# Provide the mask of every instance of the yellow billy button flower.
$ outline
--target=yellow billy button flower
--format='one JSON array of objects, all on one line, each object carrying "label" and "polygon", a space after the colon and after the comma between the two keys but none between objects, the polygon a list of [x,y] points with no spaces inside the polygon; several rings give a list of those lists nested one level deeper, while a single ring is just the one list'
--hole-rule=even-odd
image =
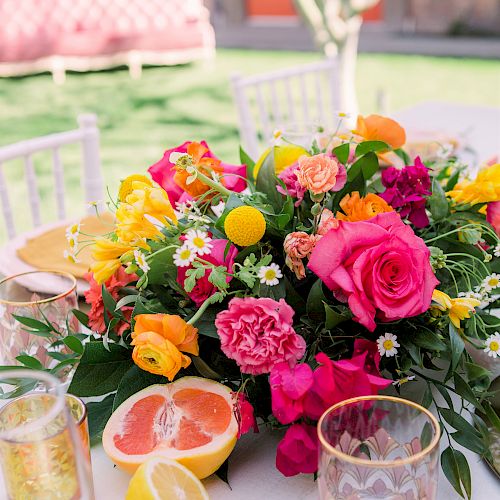
[{"label": "yellow billy button flower", "polygon": [[125,202],[127,196],[132,193],[135,188],[136,190],[140,183],[144,184],[147,186],[152,187],[153,185],[152,181],[146,176],[141,174],[134,174],[129,176],[122,180],[119,191],[118,198],[120,202]]},{"label": "yellow billy button flower", "polygon": [[266,227],[266,222],[261,212],[254,207],[246,206],[241,206],[232,210],[226,217],[224,224],[224,230],[229,240],[235,244],[241,246],[250,246],[255,244],[261,240],[265,233]]},{"label": "yellow billy button flower", "polygon": [[452,299],[450,296],[443,292],[436,289],[433,293],[432,300],[435,303],[430,307],[432,309],[447,313],[452,323],[457,329],[460,328],[460,321],[464,319],[469,318],[471,314],[475,313],[475,308],[481,304],[479,300],[472,298],[463,298],[461,297]]}]

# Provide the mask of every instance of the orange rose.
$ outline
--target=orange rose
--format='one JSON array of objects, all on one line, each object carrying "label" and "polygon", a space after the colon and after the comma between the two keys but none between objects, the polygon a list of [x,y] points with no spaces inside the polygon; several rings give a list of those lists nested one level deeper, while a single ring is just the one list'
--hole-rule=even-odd
[{"label": "orange rose", "polygon": [[325,193],[331,190],[337,191],[342,188],[346,181],[345,168],[339,164],[337,160],[324,154],[320,154],[309,157],[305,156],[300,157],[298,163],[298,170],[295,171],[299,184],[310,191],[315,194]]},{"label": "orange rose", "polygon": [[337,212],[336,217],[339,220],[354,222],[368,220],[380,213],[395,211],[387,202],[377,195],[373,193],[370,193],[364,197],[360,197],[359,192],[355,191],[350,194],[347,194],[340,202],[340,207],[345,213]]},{"label": "orange rose", "polygon": [[197,329],[176,315],[160,314],[143,314],[135,317],[135,324],[132,336],[134,349],[132,357],[135,363],[141,368],[152,373],[161,374],[172,380],[180,369],[187,367],[192,360],[181,352],[186,352],[197,356],[199,354]]},{"label": "orange rose", "polygon": [[382,141],[386,143],[394,149],[399,149],[406,143],[406,134],[404,129],[395,121],[389,118],[374,114],[373,114],[366,117],[358,116],[356,127],[353,133],[360,136],[367,141]]},{"label": "orange rose", "polygon": [[[223,169],[220,165],[221,161],[217,159],[203,156],[208,150],[208,148],[197,142],[192,142],[187,147],[187,153],[192,159],[193,165],[195,165],[201,173],[211,178],[211,172],[214,171],[219,174],[223,174]],[[187,180],[190,175],[184,168],[176,167],[177,170],[172,180],[187,193],[195,198],[201,196],[211,189],[210,187],[198,179],[188,184]]]}]

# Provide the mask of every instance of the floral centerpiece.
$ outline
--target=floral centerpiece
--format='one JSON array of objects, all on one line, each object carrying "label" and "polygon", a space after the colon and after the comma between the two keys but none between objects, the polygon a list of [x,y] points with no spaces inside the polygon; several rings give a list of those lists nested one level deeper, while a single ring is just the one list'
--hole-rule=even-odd
[{"label": "floral centerpiece", "polygon": [[[391,119],[374,115],[358,119],[356,130],[346,134],[325,135],[307,150],[280,139],[255,163],[241,150],[242,165],[229,165],[216,158],[205,142],[188,142],[166,151],[162,159],[143,173],[123,179],[117,198],[110,203],[116,222],[109,235],[94,242],[94,264],[87,278],[91,286],[85,297],[91,308],[88,315],[75,311],[81,322],[96,333],[82,346],[73,346],[76,371],[69,390],[79,396],[109,395],[99,403],[90,403],[90,430],[97,439],[114,408],[128,396],[155,382],[167,383],[191,373],[229,385],[238,396],[234,404],[244,431],[251,429],[254,416],[270,426],[287,429],[277,449],[276,466],[286,476],[317,471],[317,441],[315,424],[327,407],[351,397],[393,390],[435,409],[447,441],[440,460],[445,474],[459,494],[470,497],[471,483],[467,462],[456,443],[482,455],[488,455],[489,426],[500,424],[488,398],[492,376],[483,359],[495,362],[500,354],[500,320],[491,313],[500,281],[500,164],[482,165],[475,176],[455,158],[445,156],[431,163],[408,157],[404,150],[405,131]],[[73,258],[77,258],[78,229],[69,233]]]}]

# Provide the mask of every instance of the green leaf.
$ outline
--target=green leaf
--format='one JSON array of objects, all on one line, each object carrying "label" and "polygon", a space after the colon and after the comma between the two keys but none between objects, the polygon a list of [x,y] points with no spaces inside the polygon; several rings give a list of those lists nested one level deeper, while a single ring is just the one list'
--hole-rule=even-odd
[{"label": "green leaf", "polygon": [[430,407],[433,402],[433,398],[432,391],[429,384],[427,386],[423,396],[422,401],[421,403],[424,408],[430,408]]},{"label": "green leaf", "polygon": [[215,320],[217,312],[214,308],[208,308],[204,313],[200,319],[196,323],[196,327],[200,335],[203,335],[217,339],[219,339],[215,325]]},{"label": "green leaf", "polygon": [[312,286],[307,298],[306,309],[308,315],[313,321],[324,322],[326,314],[324,304],[327,300],[324,294],[323,289],[322,282],[319,278]]},{"label": "green leaf", "polygon": [[326,316],[325,323],[325,329],[330,330],[339,324],[351,318],[347,314],[340,313],[335,310],[330,306],[324,302],[324,307]]},{"label": "green leaf", "polygon": [[491,377],[492,375],[490,371],[483,367],[474,363],[466,362],[464,364],[468,380],[474,380],[479,379],[485,377]]},{"label": "green leaf", "polygon": [[420,347],[431,350],[436,351],[443,351],[447,350],[446,344],[437,337],[436,333],[426,329],[421,328],[413,337],[413,342]]},{"label": "green leaf", "polygon": [[426,448],[430,443],[432,439],[433,431],[432,433],[432,428],[429,422],[426,422],[422,430],[420,438],[420,441],[422,449]]},{"label": "green leaf", "polygon": [[481,411],[484,412],[484,409],[477,399],[472,390],[465,380],[456,372],[454,375],[454,383],[456,392],[464,399],[472,404]]},{"label": "green leaf", "polygon": [[77,309],[72,309],[73,314],[82,325],[88,328],[89,328],[89,319],[88,315],[81,311]]},{"label": "green leaf", "polygon": [[103,395],[116,390],[120,381],[123,376],[133,363],[130,350],[116,344],[108,344],[109,352],[105,347],[102,341],[91,341],[84,345],[84,351],[76,370],[68,391],[78,396],[85,397]]},{"label": "green leaf", "polygon": [[473,434],[479,437],[478,433],[472,424],[471,424],[464,418],[453,410],[444,408],[439,408],[439,412],[447,423],[454,429],[467,433]]},{"label": "green leaf", "polygon": [[497,431],[498,432],[500,432],[500,417],[492,406],[490,402],[484,402],[484,407],[486,416],[488,419],[490,423]]},{"label": "green leaf", "polygon": [[375,153],[370,152],[358,159],[349,169],[347,173],[347,178],[349,182],[353,181],[361,173],[365,181],[369,179],[377,172],[379,168],[378,159]]},{"label": "green leaf", "polygon": [[137,366],[133,364],[127,371],[120,380],[113,403],[113,412],[126,400],[131,396],[141,390],[154,384],[164,384],[168,381],[165,377],[147,372],[141,369]]},{"label": "green leaf", "polygon": [[369,152],[385,151],[391,149],[388,144],[382,141],[365,141],[357,145],[355,153],[357,157],[364,155]]},{"label": "green leaf", "polygon": [[101,401],[97,402],[90,402],[86,404],[88,415],[88,420],[90,440],[91,445],[99,444],[101,441],[103,430],[112,413],[113,407],[114,394],[110,394]]},{"label": "green leaf", "polygon": [[198,372],[202,377],[214,380],[221,380],[223,377],[209,366],[203,359],[197,356],[191,356],[193,364]]},{"label": "green leaf", "polygon": [[82,343],[77,337],[70,335],[68,335],[62,339],[63,343],[68,347],[74,352],[78,354],[83,354],[84,350],[84,347]]},{"label": "green leaf", "polygon": [[176,279],[177,275],[177,269],[173,262],[173,256],[177,248],[166,247],[160,250],[159,250],[150,258],[148,258],[148,263],[150,268],[147,274],[148,280],[148,284],[154,285],[157,284],[165,284],[165,277],[167,275]]},{"label": "green leaf", "polygon": [[225,290],[228,286],[227,277],[226,273],[227,269],[225,266],[218,266],[213,268],[208,277],[208,281],[214,285],[214,286],[220,290]]},{"label": "green leaf", "polygon": [[437,179],[433,179],[432,190],[432,195],[428,199],[429,208],[433,218],[437,221],[444,219],[448,215],[449,211],[449,204],[441,185]]},{"label": "green leaf", "polygon": [[139,295],[137,294],[133,294],[131,295],[127,295],[121,298],[117,303],[115,309],[115,311],[120,309],[125,306],[127,306],[131,304],[135,304],[138,299]]},{"label": "green leaf", "polygon": [[283,278],[281,278],[278,284],[273,286],[269,286],[265,284],[257,283],[256,285],[259,289],[258,295],[261,297],[268,297],[278,301],[282,298],[285,298],[286,294],[286,289],[285,282]]},{"label": "green leaf", "polygon": [[336,157],[340,163],[344,165],[348,162],[350,151],[350,143],[345,143],[341,145],[334,148],[332,152]]},{"label": "green leaf", "polygon": [[437,382],[433,382],[434,385],[443,398],[447,404],[449,408],[453,410],[453,405],[448,389],[442,384]]},{"label": "green leaf", "polygon": [[101,288],[102,292],[102,296],[103,302],[105,309],[106,310],[111,314],[116,311],[116,302],[107,289],[104,284],[103,284]]},{"label": "green leaf", "polygon": [[32,356],[26,354],[22,354],[18,356],[17,355],[16,360],[17,360],[25,366],[33,369],[40,370],[44,370],[44,367],[40,361]]},{"label": "green leaf", "polygon": [[405,165],[409,165],[411,164],[411,160],[410,156],[402,149],[401,148],[393,150],[395,154],[403,160]]},{"label": "green leaf", "polygon": [[255,178],[254,180],[253,174],[255,163],[242,147],[243,146],[240,146],[239,151],[240,161],[241,163],[246,165],[247,167],[247,178],[250,182],[254,182]]},{"label": "green leaf", "polygon": [[450,447],[448,447],[441,453],[441,466],[444,474],[457,493],[462,497],[464,497],[461,485],[460,474],[459,468],[454,454],[454,450]]},{"label": "green leaf", "polygon": [[471,474],[468,462],[465,456],[458,450],[453,450],[454,455],[458,468],[461,482],[465,490],[468,499],[472,498],[471,497],[472,486],[471,485]]},{"label": "green leaf", "polygon": [[225,207],[223,212],[217,221],[215,227],[219,230],[224,233],[224,223],[225,219],[231,210],[240,206],[244,206],[245,204],[237,194],[232,193],[229,197],[226,202]]},{"label": "green leaf", "polygon": [[276,187],[278,183],[275,171],[274,148],[271,148],[270,152],[265,159],[259,171],[256,182],[256,190],[266,195],[268,203],[270,203],[277,214],[281,211],[284,202],[281,194],[277,191]]},{"label": "green leaf", "polygon": [[451,377],[452,373],[456,370],[458,364],[465,348],[465,345],[459,333],[451,322],[449,324],[449,333],[452,357],[450,369],[450,375],[447,379]]},{"label": "green leaf", "polygon": [[452,433],[449,435],[459,444],[472,451],[481,455],[487,452],[487,448],[481,438],[476,435],[478,434],[472,434],[460,431]]},{"label": "green leaf", "polygon": [[35,331],[30,331],[30,333],[36,334],[36,332],[45,333],[54,331],[53,327],[50,326],[40,321],[33,318],[20,316],[12,314],[12,316],[21,324],[30,328]]}]

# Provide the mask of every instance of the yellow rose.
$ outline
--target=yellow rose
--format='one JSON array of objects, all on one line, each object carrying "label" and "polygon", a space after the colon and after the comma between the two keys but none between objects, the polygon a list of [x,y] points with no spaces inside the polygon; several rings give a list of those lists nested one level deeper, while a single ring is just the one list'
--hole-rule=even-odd
[{"label": "yellow rose", "polygon": [[180,369],[188,366],[191,361],[189,357],[182,354],[174,344],[157,333],[153,332],[145,332],[136,336],[131,343],[134,347],[132,355],[133,360],[138,367],[151,373],[166,376],[171,382]]}]

